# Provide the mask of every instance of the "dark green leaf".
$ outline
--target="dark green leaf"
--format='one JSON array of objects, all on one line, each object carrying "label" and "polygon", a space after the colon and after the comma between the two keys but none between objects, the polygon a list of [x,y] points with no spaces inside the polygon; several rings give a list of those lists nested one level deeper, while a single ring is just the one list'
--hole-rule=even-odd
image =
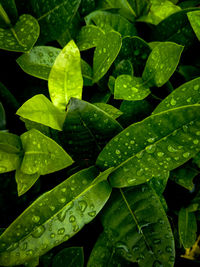
[{"label": "dark green leaf", "polygon": [[113,245],[116,249],[117,252],[129,261],[136,262],[142,267],[161,266],[173,266],[175,257],[174,256],[174,244],[173,235],[166,215],[160,202],[158,197],[152,188],[147,184],[144,185],[136,186],[124,191],[117,192],[108,204],[102,216],[103,225],[105,230],[108,235],[109,240],[112,240]]},{"label": "dark green leaf", "polygon": [[132,64],[130,60],[126,59],[125,59],[121,61],[116,65],[114,72],[113,70],[113,75],[116,79],[119,75],[126,74],[133,76],[134,72]]},{"label": "dark green leaf", "polygon": [[[9,19],[13,24],[16,23],[18,16],[17,8],[16,7],[15,0],[1,0],[1,4],[4,10],[9,18]],[[2,13],[1,6],[0,9],[0,26],[9,26],[5,24],[7,23],[6,22],[4,17]]]},{"label": "dark green leaf", "polygon": [[53,267],[73,267],[77,266],[78,267],[83,267],[84,265],[84,259],[83,248],[79,247],[70,247],[62,250],[58,253],[56,255],[53,259],[52,266]]},{"label": "dark green leaf", "polygon": [[83,226],[91,221],[97,215],[104,205],[109,197],[111,189],[107,181],[105,181],[91,185],[91,183],[98,173],[97,169],[93,167],[83,170],[75,174],[51,190],[45,193],[37,199],[6,229],[0,237],[0,264],[6,266],[23,264],[34,257],[36,257],[44,254],[52,248],[66,241],[80,230]]},{"label": "dark green leaf", "polygon": [[188,12],[187,14],[188,18],[193,29],[196,35],[200,42],[200,11],[196,10],[198,11]]},{"label": "dark green leaf", "polygon": [[123,114],[122,112],[113,106],[105,103],[95,103],[93,104],[107,113],[110,114],[108,115],[114,119],[116,119]]},{"label": "dark green leaf", "polygon": [[194,163],[200,168],[200,153],[197,153],[193,159]]},{"label": "dark green leaf", "polygon": [[27,120],[29,119],[25,119],[21,117],[20,118],[25,124],[26,129],[28,130],[35,129],[39,131],[49,137],[51,137],[51,131],[49,127],[39,123],[33,121]]},{"label": "dark green leaf", "polygon": [[141,17],[139,16],[146,15],[148,13],[150,8],[152,4],[152,0],[128,0],[129,5],[130,5],[135,12],[136,13],[136,17]]},{"label": "dark green leaf", "polygon": [[0,130],[5,130],[6,124],[6,118],[4,109],[2,104],[0,101]]},{"label": "dark green leaf", "polygon": [[79,10],[80,10],[81,15],[85,15],[84,16],[91,12],[95,9],[96,3],[96,1],[94,0],[82,0],[80,6]]},{"label": "dark green leaf", "polygon": [[149,183],[153,188],[157,194],[158,196],[162,196],[163,193],[166,187],[167,183],[170,173],[168,172],[169,173],[162,174],[159,176],[152,178],[149,182]]},{"label": "dark green leaf", "polygon": [[186,106],[153,115],[138,123],[131,125],[115,137],[108,143],[100,154],[97,160],[97,165],[102,169],[115,166],[116,167],[110,176],[110,181],[114,187],[122,187],[140,184],[150,180],[152,178],[164,174],[169,171],[176,168],[184,163],[194,156],[200,149],[200,126],[199,115],[200,105],[194,105],[192,106]]}]

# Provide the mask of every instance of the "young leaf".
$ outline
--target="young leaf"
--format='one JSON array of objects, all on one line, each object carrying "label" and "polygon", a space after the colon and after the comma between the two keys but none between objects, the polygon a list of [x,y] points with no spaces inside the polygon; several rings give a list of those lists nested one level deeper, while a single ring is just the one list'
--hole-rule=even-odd
[{"label": "young leaf", "polygon": [[68,102],[71,97],[75,97],[81,99],[82,95],[83,80],[81,71],[80,54],[79,50],[73,40],[64,47],[56,59],[49,75],[48,82],[50,96],[52,101],[55,106],[61,110],[65,110]]},{"label": "young leaf", "polygon": [[16,114],[22,117],[31,121],[39,123],[50,127],[54,129],[61,130],[65,119],[66,113],[62,111],[61,111],[50,102],[50,100],[43,95],[39,94],[34,96],[27,101],[17,110]]},{"label": "young leaf", "polygon": [[200,11],[196,10],[198,11],[188,12],[187,14],[188,18],[193,29],[196,35],[200,42]]},{"label": "young leaf", "polygon": [[118,76],[115,82],[114,94],[114,98],[116,99],[133,100],[142,100],[147,97],[150,93],[150,92],[149,88],[145,85],[145,83],[142,79],[138,77],[134,77],[130,75],[122,75]]},{"label": "young leaf", "polygon": [[155,86],[160,87],[164,85],[169,79],[174,72],[179,62],[180,57],[183,50],[183,47],[174,43],[170,42],[165,42],[158,44],[152,51],[148,58],[144,71],[142,75],[143,80],[146,81],[149,86]]},{"label": "young leaf", "polygon": [[58,253],[56,255],[53,259],[52,266],[53,267],[73,267],[77,266],[78,267],[83,267],[84,265],[84,259],[83,248],[79,247],[70,247],[62,250]]},{"label": "young leaf", "polygon": [[121,35],[114,31],[112,31],[107,33],[102,37],[97,46],[94,53],[93,64],[93,81],[94,83],[101,79],[107,72],[110,67],[117,56],[120,50],[122,42],[121,39]]},{"label": "young leaf", "polygon": [[107,113],[110,114],[108,115],[114,119],[116,119],[123,114],[122,112],[113,106],[105,103],[94,103],[95,106],[101,109]]},{"label": "young leaf", "polygon": [[31,130],[21,135],[21,139],[25,153],[21,166],[21,170],[23,173],[32,175],[33,174],[38,173],[42,175],[54,172],[67,167],[71,165],[73,161],[69,155],[53,140],[34,129]]},{"label": "young leaf", "polygon": [[153,189],[147,184],[143,185],[135,186],[127,190],[116,192],[108,203],[102,215],[102,222],[109,239],[115,248],[117,253],[122,255],[126,260],[134,262],[138,262],[140,267],[153,266],[161,266],[172,267],[175,259],[174,254],[174,244],[173,235],[166,215],[158,197]]},{"label": "young leaf", "polygon": [[1,49],[18,52],[28,52],[33,46],[37,40],[39,35],[39,25],[36,19],[30,15],[21,15],[15,26],[9,29],[0,29],[0,49]]},{"label": "young leaf", "polygon": [[45,2],[43,2],[39,0],[31,0],[32,9],[36,16],[41,28],[41,33],[40,40],[44,43],[50,41],[56,40],[65,30],[65,24],[67,28],[67,26],[71,21],[77,11],[80,4],[81,0],[55,0],[53,1],[49,0],[45,0]]},{"label": "young leaf", "polygon": [[114,166],[116,167],[110,176],[110,181],[113,186],[118,187],[122,187],[140,184],[145,182],[158,175],[164,174],[169,171],[176,168],[184,163],[194,156],[200,149],[200,123],[198,114],[200,110],[200,105],[194,105],[192,106],[186,106],[153,115],[138,123],[131,125],[111,140],[99,155],[97,161],[97,165],[102,169],[108,168]]},{"label": "young leaf", "polygon": [[196,240],[197,224],[195,214],[192,212],[190,212],[186,209],[188,208],[183,208],[179,211],[178,218],[178,222],[179,234],[181,242],[186,250],[186,248],[188,248],[192,247]]},{"label": "young leaf", "polygon": [[183,106],[195,104],[200,102],[200,77],[199,77],[182,85],[175,90],[162,101],[156,108],[153,112],[153,114],[154,114],[171,109]]},{"label": "young leaf", "polygon": [[0,264],[6,266],[23,264],[30,259],[44,254],[52,248],[66,241],[75,234],[86,224],[93,220],[102,208],[110,196],[111,188],[106,180],[105,181],[91,185],[91,183],[98,173],[97,169],[95,167],[91,167],[75,174],[51,190],[45,193],[37,199],[6,229],[0,237]]}]

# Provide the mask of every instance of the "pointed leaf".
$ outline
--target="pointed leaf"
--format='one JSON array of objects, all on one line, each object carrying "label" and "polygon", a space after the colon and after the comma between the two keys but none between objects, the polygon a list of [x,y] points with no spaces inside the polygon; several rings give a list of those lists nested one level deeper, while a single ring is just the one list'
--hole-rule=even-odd
[{"label": "pointed leaf", "polygon": [[119,116],[123,114],[122,112],[113,106],[105,103],[94,103],[95,106],[101,109],[107,113],[114,119],[117,119]]},{"label": "pointed leaf", "polygon": [[39,35],[39,25],[36,19],[30,15],[21,15],[19,19],[14,27],[10,29],[0,29],[0,49],[1,49],[18,52],[28,52],[33,46],[37,40]]},{"label": "pointed leaf", "polygon": [[96,82],[102,78],[107,72],[110,67],[117,56],[120,50],[122,42],[121,39],[121,35],[116,32],[112,31],[107,33],[101,38],[101,39],[96,48],[94,53],[93,64],[93,82]]},{"label": "pointed leaf", "polygon": [[145,84],[142,79],[138,77],[134,77],[130,75],[121,75],[119,76],[118,76],[115,82],[114,94],[114,98],[116,99],[133,100],[142,100],[147,97],[150,93],[150,91],[148,87]]},{"label": "pointed leaf", "polygon": [[193,106],[186,106],[153,115],[140,122],[131,125],[115,137],[108,143],[100,154],[97,160],[97,165],[102,169],[114,166],[116,167],[110,176],[110,181],[114,187],[122,187],[140,184],[145,182],[158,175],[164,174],[167,172],[176,168],[184,163],[194,156],[200,149],[200,122],[199,117],[200,105],[195,105]]},{"label": "pointed leaf", "polygon": [[180,57],[183,50],[183,47],[174,43],[170,42],[164,42],[159,44],[158,44],[152,51],[148,58],[144,71],[142,75],[143,80],[147,82],[149,86],[155,86],[160,87],[166,83],[174,72],[179,62]]},{"label": "pointed leaf", "polygon": [[53,259],[52,266],[53,267],[73,267],[77,266],[78,267],[83,267],[84,265],[84,259],[83,248],[79,247],[70,247],[62,250],[58,253],[56,255]]},{"label": "pointed leaf", "polygon": [[112,240],[113,245],[116,249],[117,253],[122,255],[126,260],[138,263],[140,267],[153,266],[161,266],[172,267],[175,259],[174,254],[174,244],[173,235],[166,215],[158,197],[153,189],[147,184],[143,185],[135,186],[127,190],[116,192],[108,203],[102,215],[102,221],[105,231],[108,235],[109,240]]},{"label": "pointed leaf", "polygon": [[43,95],[39,94],[31,98],[27,101],[17,110],[16,114],[22,117],[23,118],[48,126],[54,129],[61,130],[65,119],[66,113],[61,111],[50,102],[50,100]]},{"label": "pointed leaf", "polygon": [[97,169],[93,167],[83,170],[73,175],[51,190],[45,193],[37,199],[6,229],[0,237],[0,265],[9,266],[23,264],[33,257],[41,256],[54,247],[66,241],[75,234],[86,224],[95,218],[95,217],[103,207],[110,195],[111,189],[107,181],[105,181],[91,185],[91,183],[98,173]]},{"label": "pointed leaf", "polygon": [[73,40],[64,47],[56,59],[50,73],[48,81],[49,91],[52,102],[57,107],[61,110],[65,110],[68,102],[71,97],[75,97],[81,99],[82,95],[83,80],[81,72],[80,54],[79,50]]},{"label": "pointed leaf", "polygon": [[53,140],[34,129],[33,129],[21,135],[22,142],[25,153],[21,166],[21,171],[26,174],[33,174],[38,173],[43,175],[57,171],[71,165],[73,161],[69,155]]},{"label": "pointed leaf", "polygon": [[188,12],[187,14],[188,18],[193,29],[196,35],[200,42],[200,11],[196,10],[198,11]]}]

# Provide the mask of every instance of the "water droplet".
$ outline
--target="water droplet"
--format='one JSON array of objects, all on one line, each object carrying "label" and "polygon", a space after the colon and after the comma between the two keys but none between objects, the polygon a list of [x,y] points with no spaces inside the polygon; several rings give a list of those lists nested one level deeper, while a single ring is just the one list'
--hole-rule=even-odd
[{"label": "water droplet", "polygon": [[0,166],[0,173],[6,172],[7,170],[8,169],[4,166]]},{"label": "water droplet", "polygon": [[90,217],[94,217],[96,215],[96,211],[90,211],[92,212],[88,212],[88,214]]},{"label": "water droplet", "polygon": [[75,216],[71,215],[69,218],[69,222],[71,223],[76,221],[76,220]]},{"label": "water droplet", "polygon": [[171,105],[174,106],[176,105],[176,101],[173,97],[170,102]]},{"label": "water droplet", "polygon": [[188,126],[186,125],[183,126],[183,130],[186,134],[188,130]]},{"label": "water droplet", "polygon": [[83,200],[81,201],[79,201],[78,204],[81,211],[84,212],[87,207],[87,202]]},{"label": "water droplet", "polygon": [[193,141],[194,144],[198,144],[199,142],[200,141],[196,139],[194,140]]},{"label": "water droplet", "polygon": [[51,233],[50,236],[51,238],[55,238],[55,234],[53,233]]},{"label": "water droplet", "polygon": [[61,192],[65,193],[63,192],[66,192],[67,189],[66,188],[62,188],[61,191]]},{"label": "water droplet", "polygon": [[131,177],[130,176],[127,180],[128,183],[131,184],[135,182],[137,180],[135,178]]},{"label": "water droplet", "polygon": [[126,136],[129,136],[131,134],[128,132],[127,131]]},{"label": "water droplet", "polygon": [[137,171],[137,175],[140,176],[145,172],[143,171],[145,170],[141,169]]},{"label": "water droplet", "polygon": [[173,251],[171,247],[169,246],[166,247],[166,252],[172,253],[171,252]]},{"label": "water droplet", "polygon": [[22,243],[21,248],[22,250],[26,250],[28,245],[26,241],[25,243]]},{"label": "water droplet", "polygon": [[39,144],[37,146],[39,150],[41,147],[41,145]]},{"label": "water droplet", "polygon": [[32,217],[32,221],[36,223],[40,221],[40,217],[35,215]]},{"label": "water droplet", "polygon": [[191,155],[190,154],[189,152],[185,152],[184,154],[183,152],[183,157],[186,158],[187,158]]},{"label": "water droplet", "polygon": [[156,260],[156,262],[155,260],[152,266],[153,267],[163,267],[163,265],[160,261]]},{"label": "water droplet", "polygon": [[190,103],[192,99],[192,97],[191,97],[187,99],[187,102]]},{"label": "water droplet", "polygon": [[130,144],[134,144],[135,142],[136,141],[132,140],[131,139]]},{"label": "water droplet", "polygon": [[146,152],[150,154],[155,152],[156,148],[156,146],[154,145],[150,145],[145,148]]},{"label": "water droplet", "polygon": [[150,138],[146,140],[150,143],[153,143],[155,139],[156,138]]},{"label": "water droplet", "polygon": [[129,253],[129,250],[127,246],[125,246],[127,245],[122,242],[117,242],[115,245],[115,247],[119,249],[123,249],[126,253]]},{"label": "water droplet", "polygon": [[194,88],[194,90],[198,90],[199,89],[199,85],[195,85]]},{"label": "water droplet", "polygon": [[200,136],[200,131],[197,131],[196,134],[198,136]]},{"label": "water droplet", "polygon": [[59,201],[61,203],[65,203],[66,202],[66,198],[60,198]]},{"label": "water droplet", "polygon": [[161,242],[161,240],[159,239],[154,239],[153,242],[155,244],[160,244]]},{"label": "water droplet", "polygon": [[29,256],[33,255],[33,250],[29,249],[31,250],[27,250],[26,253],[26,255]]},{"label": "water droplet", "polygon": [[163,152],[159,152],[157,153],[158,157],[161,157],[165,154]]},{"label": "water droplet", "polygon": [[62,210],[61,212],[57,214],[57,217],[60,222],[63,222],[64,221],[66,216],[67,210]]},{"label": "water droplet", "polygon": [[172,152],[177,152],[177,150],[173,147],[170,145],[168,147],[168,151],[174,153]]},{"label": "water droplet", "polygon": [[85,185],[88,183],[86,179],[84,179],[83,181],[82,179],[82,184]]},{"label": "water droplet", "polygon": [[117,149],[115,152],[116,154],[120,154],[121,153],[120,150]]},{"label": "water droplet", "polygon": [[57,233],[59,234],[57,235],[61,235],[64,234],[65,230],[65,228],[60,228],[61,229],[58,229]]},{"label": "water droplet", "polygon": [[78,225],[74,225],[73,227],[73,231],[76,232],[79,230],[79,226]]}]

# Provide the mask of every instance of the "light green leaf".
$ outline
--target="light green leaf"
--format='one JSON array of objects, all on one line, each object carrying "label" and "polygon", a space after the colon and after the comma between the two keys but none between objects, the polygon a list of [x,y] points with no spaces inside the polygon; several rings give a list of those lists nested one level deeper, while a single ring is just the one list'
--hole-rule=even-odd
[{"label": "light green leaf", "polygon": [[33,129],[21,135],[22,142],[25,153],[21,166],[21,171],[26,174],[33,174],[38,173],[43,175],[57,171],[71,165],[73,161],[69,155],[54,141],[50,138],[44,135],[38,131]]},{"label": "light green leaf", "polygon": [[121,35],[115,31],[111,31],[111,32],[106,33],[101,39],[96,48],[94,53],[93,64],[93,82],[96,82],[102,78],[107,72],[110,67],[117,56],[120,50],[122,44]]},{"label": "light green leaf", "polygon": [[83,51],[97,46],[99,41],[102,37],[104,34],[104,33],[100,28],[93,25],[89,25],[87,26],[83,26],[77,37],[77,45],[81,52],[82,51]]},{"label": "light green leaf", "polygon": [[197,224],[195,214],[192,212],[190,212],[186,209],[188,208],[183,208],[179,211],[178,218],[178,222],[179,234],[181,242],[184,248],[189,248],[193,246],[196,240]]},{"label": "light green leaf", "polygon": [[28,52],[33,46],[37,40],[39,36],[39,25],[36,19],[30,15],[21,15],[15,26],[9,29],[0,29],[0,49],[1,49],[18,52]]},{"label": "light green leaf", "polygon": [[82,95],[83,80],[81,72],[80,54],[79,50],[72,39],[62,50],[56,59],[49,75],[48,83],[49,89],[50,97],[54,105],[61,110],[65,110],[68,102],[71,97],[75,97],[81,99]]},{"label": "light green leaf", "polygon": [[122,112],[113,106],[105,103],[95,103],[93,104],[107,113],[114,119],[116,119],[123,114]]},{"label": "light green leaf", "polygon": [[15,169],[19,168],[22,158],[23,154],[22,145],[20,138],[17,135],[5,132],[0,131],[0,173],[3,173],[15,170]]},{"label": "light green leaf", "polygon": [[15,178],[17,185],[18,196],[20,196],[27,192],[34,184],[38,179],[40,177],[40,173],[28,174],[23,173],[20,169],[17,169],[15,174]]},{"label": "light green leaf", "polygon": [[112,167],[116,167],[110,176],[110,181],[113,186],[118,187],[122,187],[140,184],[150,180],[152,178],[165,173],[178,167],[194,156],[200,149],[200,122],[199,117],[200,105],[195,105],[191,106],[186,106],[170,110],[148,117],[142,121],[129,126],[126,129],[116,136],[108,143],[100,154],[97,160],[97,165],[102,169]]},{"label": "light green leaf", "polygon": [[28,100],[17,110],[16,114],[24,118],[44,125],[50,127],[54,129],[61,130],[65,119],[66,113],[62,111],[61,111],[50,102],[50,100],[43,95],[39,94],[34,96]]},{"label": "light green leaf", "polygon": [[183,106],[195,104],[200,102],[200,77],[183,84],[166,97],[156,108],[153,112],[153,114],[154,114],[171,109]]},{"label": "light green leaf", "polygon": [[174,72],[179,62],[181,54],[183,50],[183,47],[174,43],[170,42],[163,42],[159,44],[152,50],[152,51],[148,58],[144,71],[142,75],[143,80],[147,82],[149,86],[155,86],[160,87],[166,83],[172,75]]},{"label": "light green leaf", "polygon": [[114,98],[116,99],[131,100],[142,100],[147,97],[150,93],[150,92],[149,88],[145,85],[145,83],[142,79],[138,77],[134,77],[130,75],[122,75],[118,76],[115,82],[114,94]]},{"label": "light green leaf", "polygon": [[135,186],[127,190],[119,191],[111,198],[104,210],[102,217],[102,221],[105,231],[108,235],[108,239],[112,241],[117,253],[123,256],[127,261],[138,262],[140,267],[153,266],[159,266],[172,267],[175,259],[174,254],[174,244],[173,235],[167,217],[158,197],[153,189],[147,184],[143,185]]},{"label": "light green leaf", "polygon": [[37,199],[6,229],[0,237],[0,265],[9,266],[23,264],[34,257],[41,256],[54,247],[66,241],[77,233],[86,224],[95,218],[95,217],[103,207],[110,195],[111,189],[107,181],[105,181],[91,185],[91,183],[98,174],[96,167],[91,167],[75,174],[51,190],[45,193]]},{"label": "light green leaf", "polygon": [[198,9],[197,11],[189,12],[187,14],[188,18],[193,29],[196,35],[200,42],[200,12]]},{"label": "light green leaf", "polygon": [[66,248],[62,249],[59,253],[55,254],[57,255],[53,258],[52,267],[73,267],[77,266],[78,267],[83,267],[84,265],[84,259],[83,248],[79,247],[68,247],[70,248]]}]

